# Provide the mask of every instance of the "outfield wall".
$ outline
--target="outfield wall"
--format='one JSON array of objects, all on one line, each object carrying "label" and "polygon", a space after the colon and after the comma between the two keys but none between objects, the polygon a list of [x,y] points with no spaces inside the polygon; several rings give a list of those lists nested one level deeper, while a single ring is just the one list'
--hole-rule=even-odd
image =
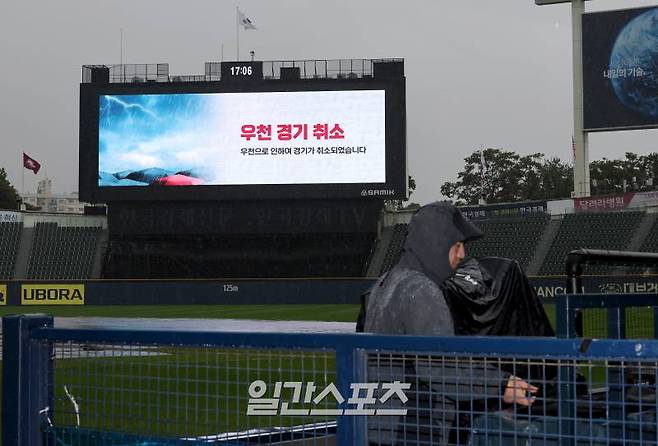
[{"label": "outfield wall", "polygon": [[229,304],[233,305],[250,304],[355,304],[359,302],[359,296],[370,287],[372,279],[354,279],[267,279],[160,281],[146,280],[44,281],[11,281],[0,284],[0,294],[5,294],[0,304],[5,305],[152,305]]},{"label": "outfield wall", "polygon": [[[143,280],[38,281],[16,281],[0,282],[0,305],[164,305],[217,304],[238,305],[261,304],[358,304],[360,295],[370,287],[375,279],[371,278],[336,278],[332,279],[258,279],[165,281]],[[658,293],[658,276],[593,276],[583,278],[583,285],[587,293]],[[540,298],[547,300],[566,293],[566,279],[562,277],[531,277],[530,281]]]}]

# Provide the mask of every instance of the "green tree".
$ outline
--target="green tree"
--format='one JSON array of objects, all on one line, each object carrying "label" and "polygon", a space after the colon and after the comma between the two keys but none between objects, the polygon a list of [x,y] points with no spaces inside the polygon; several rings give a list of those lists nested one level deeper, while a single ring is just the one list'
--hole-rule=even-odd
[{"label": "green tree", "polygon": [[4,168],[0,168],[0,209],[17,209],[17,206],[19,198],[19,194],[7,178],[7,174]]},{"label": "green tree", "polygon": [[394,210],[400,210],[405,208],[404,203],[408,201],[416,188],[416,183],[414,177],[409,174],[408,179],[409,198],[405,201],[399,200],[385,200],[385,205],[387,209]]},{"label": "green tree", "polygon": [[559,158],[555,157],[545,161],[542,167],[542,184],[539,192],[537,198],[545,199],[558,198],[569,198],[573,189],[573,169],[572,165],[562,162]]},{"label": "green tree", "polygon": [[562,162],[556,158],[545,160],[543,154],[537,153],[521,156],[514,152],[501,149],[489,148],[483,151],[486,172],[482,174],[480,149],[475,151],[465,159],[464,170],[458,173],[457,182],[445,182],[441,187],[441,193],[460,205],[467,204],[477,204],[481,197],[488,203],[496,203],[540,199],[548,199],[568,197],[572,189],[573,177],[570,165]]},{"label": "green tree", "polygon": [[597,195],[614,194],[632,191],[656,190],[656,178],[658,175],[658,153],[651,153],[647,155],[638,155],[631,152],[626,152],[624,159],[612,160],[605,158],[590,162],[590,168],[591,190],[592,195]]}]

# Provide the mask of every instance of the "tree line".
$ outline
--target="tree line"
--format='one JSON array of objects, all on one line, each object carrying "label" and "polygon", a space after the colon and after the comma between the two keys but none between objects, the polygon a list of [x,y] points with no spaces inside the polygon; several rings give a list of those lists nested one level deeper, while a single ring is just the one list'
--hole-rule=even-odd
[{"label": "tree line", "polygon": [[[457,174],[457,180],[453,182],[447,181],[440,186],[440,190],[443,195],[459,205],[467,205],[478,204],[481,198],[487,203],[496,203],[535,200],[570,198],[573,187],[573,164],[564,162],[557,157],[546,158],[544,154],[538,153],[522,156],[512,151],[494,148],[488,148],[483,150],[477,150],[464,159],[464,169]],[[591,196],[622,193],[622,192],[655,190],[658,171],[658,152],[642,156],[627,151],[623,159],[613,160],[605,158],[590,162]]]},{"label": "tree line", "polygon": [[[538,153],[522,156],[514,152],[496,148],[489,148],[482,150],[476,150],[464,159],[464,169],[457,174],[457,180],[453,182],[447,181],[440,186],[441,194],[459,205],[468,205],[477,204],[481,198],[487,203],[494,203],[536,200],[569,198],[573,189],[573,166],[556,157],[546,158],[544,154]],[[643,191],[656,190],[658,185],[658,153],[654,152],[647,155],[640,155],[630,152],[626,152],[623,159],[613,160],[605,158],[590,162],[591,195],[595,196],[633,191]],[[16,209],[20,197],[17,191],[9,181],[5,169],[0,167],[0,209]],[[415,180],[410,175],[409,180],[410,192],[416,188]],[[403,207],[400,201],[395,208]]]},{"label": "tree line", "polygon": [[17,209],[19,202],[19,195],[17,191],[8,179],[7,174],[4,168],[0,168],[0,209]]}]

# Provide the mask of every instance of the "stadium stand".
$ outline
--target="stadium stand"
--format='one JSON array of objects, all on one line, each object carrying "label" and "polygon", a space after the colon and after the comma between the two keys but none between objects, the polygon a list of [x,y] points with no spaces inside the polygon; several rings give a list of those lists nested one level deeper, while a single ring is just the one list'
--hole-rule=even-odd
[{"label": "stadium stand", "polygon": [[658,219],[656,219],[651,227],[651,228],[640,249],[640,251],[645,252],[658,252]]},{"label": "stadium stand", "polygon": [[390,269],[398,260],[402,252],[402,250],[406,236],[407,228],[407,224],[399,223],[394,225],[391,237],[391,240],[383,260],[380,274],[382,274]]},{"label": "stadium stand", "polygon": [[[184,278],[234,278],[353,277],[376,276],[389,270],[399,259],[406,235],[408,215],[391,211],[385,216],[378,241],[376,233],[211,235],[207,234],[145,237],[121,236],[102,243],[103,237],[107,238],[107,230],[94,225],[106,225],[104,217],[65,217],[41,214],[25,214],[26,222],[0,222],[0,279],[28,279],[145,278],[159,279]],[[565,256],[569,251],[580,248],[658,252],[658,214],[642,211],[624,211],[554,215],[540,213],[475,220],[485,234],[485,238],[470,243],[467,252],[474,256],[498,256],[516,259],[529,275],[563,275]],[[588,267],[584,273],[620,273],[619,268]],[[647,273],[649,269],[636,267],[622,272]]]},{"label": "stadium stand", "polygon": [[53,222],[39,222],[35,224],[32,247],[29,258],[26,279],[81,279],[90,278],[98,239],[101,231],[101,227],[62,227]]},{"label": "stadium stand", "polygon": [[20,239],[22,227],[22,223],[16,222],[2,222],[0,225],[0,279],[5,280],[14,278],[14,273],[17,255]]},{"label": "stadium stand", "polygon": [[[525,268],[533,254],[543,231],[548,222],[549,216],[544,214],[525,217],[484,220],[475,221],[476,225],[482,229],[486,236],[481,239],[468,244],[467,254],[474,256],[495,256],[512,258],[518,261],[521,266]],[[388,271],[397,261],[400,257],[406,234],[407,224],[395,224],[393,235],[381,268],[380,274]]]},{"label": "stadium stand", "polygon": [[[644,212],[609,212],[607,213],[595,213],[569,214],[565,215],[554,241],[540,269],[540,275],[551,275],[564,274],[566,256],[570,251],[582,248],[616,250],[626,250],[633,235],[637,229],[644,215]],[[591,267],[586,273],[599,273],[610,271],[610,267]]]},{"label": "stadium stand", "polygon": [[483,238],[469,243],[467,253],[472,256],[494,256],[510,258],[517,260],[522,268],[526,268],[535,250],[549,219],[548,214],[535,214],[531,216],[480,220],[474,222],[485,234]]}]

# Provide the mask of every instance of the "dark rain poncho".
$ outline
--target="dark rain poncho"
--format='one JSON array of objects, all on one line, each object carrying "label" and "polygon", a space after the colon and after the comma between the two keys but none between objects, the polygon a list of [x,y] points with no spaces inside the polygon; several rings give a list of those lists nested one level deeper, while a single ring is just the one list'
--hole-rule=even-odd
[{"label": "dark rain poncho", "polygon": [[525,274],[515,260],[497,257],[480,257],[478,258],[469,258],[461,262],[455,275],[442,284],[442,289],[453,318],[455,335],[500,336],[555,336],[555,333],[541,303],[537,297]]},{"label": "dark rain poncho", "polygon": [[[455,335],[455,328],[450,310],[441,287],[454,273],[447,258],[450,247],[459,241],[469,241],[483,234],[453,206],[446,203],[434,203],[423,207],[414,215],[408,227],[408,233],[401,260],[373,286],[367,304],[364,331],[372,333],[447,336]],[[446,444],[456,423],[456,411],[458,404],[460,409],[476,400],[501,399],[509,374],[496,367],[482,365],[481,360],[470,365],[468,359],[458,362],[450,358],[392,355],[389,366],[379,364],[369,367],[369,378],[381,381],[398,379],[412,384],[410,400],[405,406],[409,411],[405,418],[396,421],[373,417],[369,423],[370,440],[385,444],[408,443],[413,438],[439,445]]]}]

